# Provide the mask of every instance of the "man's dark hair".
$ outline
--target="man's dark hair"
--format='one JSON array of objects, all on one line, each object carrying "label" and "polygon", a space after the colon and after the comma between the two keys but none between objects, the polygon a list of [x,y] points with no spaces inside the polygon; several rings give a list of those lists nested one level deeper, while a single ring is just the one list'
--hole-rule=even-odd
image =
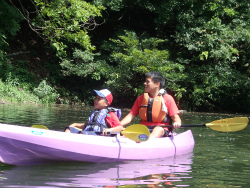
[{"label": "man's dark hair", "polygon": [[165,80],[161,74],[157,72],[149,72],[146,74],[146,78],[147,77],[151,78],[154,83],[159,82],[160,82],[160,89],[163,89],[165,86]]}]

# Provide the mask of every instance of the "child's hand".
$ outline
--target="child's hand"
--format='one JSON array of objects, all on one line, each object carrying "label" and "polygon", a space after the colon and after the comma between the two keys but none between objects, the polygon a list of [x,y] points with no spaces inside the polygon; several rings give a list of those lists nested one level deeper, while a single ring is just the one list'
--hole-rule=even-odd
[{"label": "child's hand", "polygon": [[116,134],[117,134],[117,131],[119,133],[120,132],[124,129],[123,126],[119,126],[115,127],[106,129],[103,130],[103,135],[110,135],[111,133]]},{"label": "child's hand", "polygon": [[104,129],[102,133],[103,135],[107,135],[110,134],[111,130],[112,129]]}]

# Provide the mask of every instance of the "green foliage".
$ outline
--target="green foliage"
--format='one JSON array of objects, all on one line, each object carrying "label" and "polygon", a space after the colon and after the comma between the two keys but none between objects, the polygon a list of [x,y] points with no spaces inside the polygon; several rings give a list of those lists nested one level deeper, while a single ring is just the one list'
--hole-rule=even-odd
[{"label": "green foliage", "polygon": [[59,57],[65,57],[67,54],[67,50],[72,44],[77,45],[86,49],[87,50],[93,50],[94,48],[90,41],[90,37],[88,36],[87,29],[91,29],[95,28],[97,24],[93,18],[101,16],[101,10],[103,10],[103,7],[99,5],[95,6],[90,4],[85,1],[73,0],[59,0],[51,1],[35,0],[36,3],[40,11],[35,21],[35,27],[43,29],[43,34],[51,43],[55,48]]},{"label": "green foliage", "polygon": [[6,2],[3,0],[1,0],[0,3],[0,18],[1,28],[0,30],[2,35],[4,33],[5,35],[14,36],[16,33],[20,28],[19,22],[23,19],[16,9],[11,6]]},{"label": "green foliage", "polygon": [[[2,61],[3,61],[4,53],[4,47],[9,44],[6,42],[6,38],[5,35],[1,34],[0,35],[0,61]],[[2,63],[0,62],[0,66]]]},{"label": "green foliage", "polygon": [[42,101],[42,103],[46,104],[50,104],[55,102],[59,96],[59,95],[54,88],[53,88],[49,85],[47,84],[46,80],[42,80],[44,81],[40,82],[39,86],[36,88],[34,88],[34,94],[39,97],[40,101]]},{"label": "green foliage", "polygon": [[12,65],[8,63],[9,62],[5,59],[3,57],[0,61],[0,78],[4,81],[6,80],[9,74],[10,70],[12,67]]},{"label": "green foliage", "polygon": [[[60,63],[62,70],[57,70],[57,79],[53,71],[49,75],[50,84],[53,76],[53,84],[63,88],[60,94],[80,100],[91,101],[89,96],[92,88],[110,88],[119,102],[132,105],[135,97],[143,92],[144,74],[149,71],[157,71],[163,74],[167,82],[166,87],[171,90],[179,102],[181,108],[185,107],[192,110],[229,110],[241,112],[249,112],[248,102],[250,98],[248,91],[250,90],[250,24],[250,5],[247,1],[235,0],[224,1],[220,0],[203,1],[191,0],[186,1],[180,0],[156,1],[145,0],[141,1],[103,0],[84,1],[74,0],[61,0],[49,1],[35,0],[37,17],[29,22],[35,31],[42,31],[43,37],[49,40],[61,61],[56,65]],[[25,81],[29,74],[21,65],[26,63],[22,62],[10,64],[6,61],[1,61],[0,66],[5,69],[0,71],[1,77],[6,80],[10,71],[14,75],[26,75],[18,79]],[[5,45],[8,40],[10,27],[3,32],[0,28],[0,45]],[[0,57],[3,57],[4,52],[0,46]],[[45,86],[41,86],[41,92],[45,93]],[[21,69],[16,72],[13,68]],[[47,64],[53,64],[49,60]],[[58,72],[62,71],[63,75]]]},{"label": "green foliage", "polygon": [[23,19],[16,9],[11,6],[3,0],[0,0],[0,26],[1,24],[0,33],[0,65],[1,65],[7,48],[8,46],[8,41],[12,36],[16,35],[16,33],[20,28],[19,22]]},{"label": "green foliage", "polygon": [[122,0],[108,0],[110,1],[104,0],[93,0],[93,3],[96,4],[101,4],[106,7],[110,7],[112,9],[110,10],[117,11],[118,11],[125,6],[124,4],[126,3]]},{"label": "green foliage", "polygon": [[21,84],[23,83],[27,89],[31,89],[35,85],[36,79],[35,75],[33,73],[29,72],[29,64],[25,61],[11,61],[6,59],[2,61],[0,72],[2,80],[5,81],[8,79],[9,81],[13,79],[13,80],[18,79],[19,84]]},{"label": "green foliage", "polygon": [[[243,101],[247,101],[250,99],[250,95],[247,91],[250,86],[250,80],[247,76],[240,73],[239,71],[233,70],[229,66],[220,64],[213,67],[210,66],[194,67],[190,73],[192,74],[192,78],[191,83],[193,83],[192,94],[188,95],[192,102],[193,101],[192,105],[198,107],[202,107],[203,110],[212,110],[216,108],[217,110],[221,110],[236,111],[240,112],[244,109],[248,109],[248,104]],[[242,96],[247,97],[243,99]]]},{"label": "green foliage", "polygon": [[[167,38],[172,41],[170,57],[176,60],[185,66],[184,74],[189,78],[181,85],[186,91],[183,99],[190,110],[218,110],[218,106],[225,110],[248,111],[248,108],[243,101],[249,101],[249,93],[240,91],[240,87],[249,89],[249,64],[247,59],[249,58],[249,32],[249,15],[250,6],[248,2],[235,0],[225,1],[177,1],[163,2],[162,6],[158,6],[156,10],[158,17],[156,22],[159,28],[167,30],[171,28],[170,32],[165,33],[161,32],[159,33],[163,38]],[[171,38],[166,34],[170,34]]]},{"label": "green foliage", "polygon": [[66,58],[62,60],[61,65],[65,70],[63,71],[65,75],[69,75],[73,74],[79,76],[88,77],[86,76],[91,76],[92,79],[96,80],[100,80],[102,76],[106,74],[110,71],[110,67],[109,66],[105,61],[99,60],[95,60],[95,56],[98,56],[98,54],[94,54],[87,50],[83,51],[78,49],[75,49],[73,53],[73,57],[70,59],[66,59]]},{"label": "green foliage", "polygon": [[11,102],[20,102],[33,103],[37,103],[39,102],[39,98],[29,91],[29,86],[28,86],[23,83],[22,84],[18,78],[12,79],[10,74],[8,79],[7,77],[7,79],[6,82],[2,82],[0,79],[0,98],[2,101]]},{"label": "green foliage", "polygon": [[[157,71],[163,74],[167,81],[167,87],[172,88],[178,88],[178,82],[184,78],[182,72],[185,67],[177,63],[174,63],[169,60],[169,52],[165,50],[160,49],[161,45],[167,41],[156,38],[150,38],[138,37],[135,32],[126,31],[124,35],[119,35],[117,39],[111,39],[115,46],[111,55],[112,59],[117,65],[113,67],[113,71],[108,74],[108,78],[106,84],[114,90],[118,92],[123,91],[124,94],[133,96],[141,94],[143,91],[143,83],[145,79],[145,74],[150,71]],[[102,48],[106,48],[107,44]]]}]

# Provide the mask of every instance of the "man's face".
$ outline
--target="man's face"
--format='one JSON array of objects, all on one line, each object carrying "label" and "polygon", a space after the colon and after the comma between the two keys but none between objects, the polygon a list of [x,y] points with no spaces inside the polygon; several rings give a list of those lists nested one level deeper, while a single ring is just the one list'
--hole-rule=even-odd
[{"label": "man's face", "polygon": [[153,91],[154,91],[159,88],[159,82],[154,83],[152,79],[149,77],[147,77],[145,82],[144,83],[144,91],[145,93],[149,93]]}]

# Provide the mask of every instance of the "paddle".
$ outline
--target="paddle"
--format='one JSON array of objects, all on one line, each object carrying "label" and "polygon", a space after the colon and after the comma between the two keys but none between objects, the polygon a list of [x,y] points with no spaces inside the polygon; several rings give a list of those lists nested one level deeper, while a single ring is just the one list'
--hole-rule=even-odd
[{"label": "paddle", "polygon": [[46,126],[42,125],[32,125],[31,127],[34,128],[45,129],[49,130],[48,129]]},{"label": "paddle", "polygon": [[[216,120],[209,123],[204,124],[188,125],[181,125],[181,127],[208,127],[212,129],[212,130],[224,132],[232,132],[239,131],[243,129],[247,126],[248,122],[248,118],[246,117],[234,117],[236,118],[231,118]],[[150,133],[148,129],[149,128],[144,125],[140,124],[134,124],[125,128],[121,133],[121,134],[130,139],[137,142],[141,142],[146,141],[149,139]],[[33,125],[32,127],[44,129],[48,129],[46,126],[42,125]],[[120,134],[120,132],[112,132],[109,134]],[[168,127],[172,128],[174,126],[170,125],[167,125],[169,126],[162,126],[164,127]]]},{"label": "paddle", "polygon": [[[113,135],[120,134],[120,133],[126,137],[136,142],[140,142],[145,141],[149,139],[150,133],[148,129],[145,125],[136,124],[126,127],[123,131],[119,132],[111,132],[107,135]],[[46,126],[42,125],[33,125],[32,128],[47,129],[49,129]],[[97,134],[101,134],[103,132],[96,132]],[[80,128],[79,131],[81,131]]]},{"label": "paddle", "polygon": [[134,141],[139,142],[147,141],[149,139],[150,133],[148,129],[145,125],[138,124],[134,124],[132,125],[131,125],[127,127],[122,131],[121,130],[121,134],[130,139]]},{"label": "paddle", "polygon": [[[247,126],[248,122],[248,118],[246,117],[235,117],[233,118],[229,118],[212,121],[212,122],[204,124],[188,125],[181,125],[181,127],[208,127],[212,129],[212,130],[224,132],[232,132],[239,131],[243,129]],[[174,126],[168,125],[170,126],[162,126],[164,127],[168,127],[172,128]]]}]

